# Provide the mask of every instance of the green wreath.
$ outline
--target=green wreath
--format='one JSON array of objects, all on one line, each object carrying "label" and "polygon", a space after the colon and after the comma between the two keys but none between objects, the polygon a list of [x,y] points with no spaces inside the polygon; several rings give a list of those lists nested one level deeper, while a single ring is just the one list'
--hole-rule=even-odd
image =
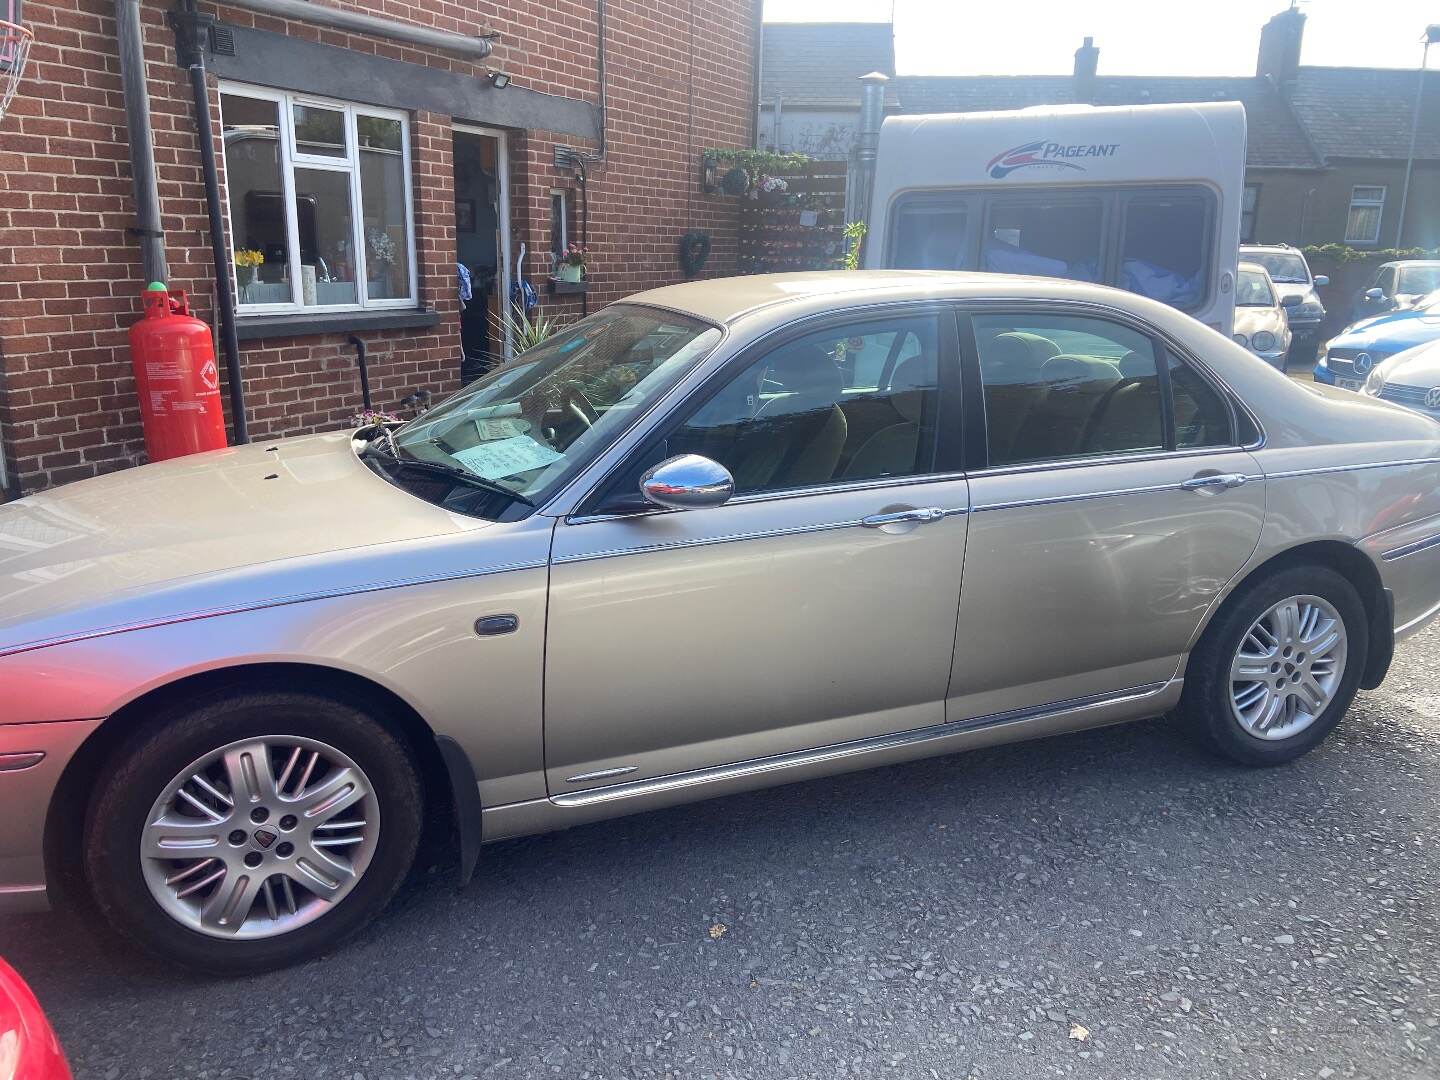
[{"label": "green wreath", "polygon": [[686,277],[695,277],[702,269],[711,251],[712,241],[709,233],[701,231],[691,231],[684,234],[679,240],[679,263]]}]

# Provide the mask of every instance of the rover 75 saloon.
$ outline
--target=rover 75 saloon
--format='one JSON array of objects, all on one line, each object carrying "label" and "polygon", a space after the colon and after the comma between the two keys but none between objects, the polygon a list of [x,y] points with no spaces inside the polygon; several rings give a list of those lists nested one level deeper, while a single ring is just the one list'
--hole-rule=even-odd
[{"label": "rover 75 saloon", "polygon": [[119,472],[0,506],[0,904],[10,912],[81,899],[127,939],[182,964],[217,973],[271,968],[328,949],[381,911],[412,865],[424,827],[442,821],[463,881],[482,843],[804,778],[1171,713],[1218,753],[1254,766],[1288,762],[1323,741],[1357,694],[1384,678],[1395,643],[1440,610],[1440,423],[1380,400],[1291,381],[1222,335],[1156,301],[1085,283],[1006,276],[884,271],[764,276],[678,285],[638,295],[576,323],[408,423],[248,445]]}]

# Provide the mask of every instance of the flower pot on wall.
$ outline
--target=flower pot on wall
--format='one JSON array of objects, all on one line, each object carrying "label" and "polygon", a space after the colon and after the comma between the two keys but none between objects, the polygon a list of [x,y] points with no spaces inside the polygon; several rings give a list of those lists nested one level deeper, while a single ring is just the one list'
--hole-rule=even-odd
[{"label": "flower pot on wall", "polygon": [[568,282],[577,282],[581,281],[583,274],[583,267],[577,264],[561,263],[556,270],[555,276],[557,280]]}]

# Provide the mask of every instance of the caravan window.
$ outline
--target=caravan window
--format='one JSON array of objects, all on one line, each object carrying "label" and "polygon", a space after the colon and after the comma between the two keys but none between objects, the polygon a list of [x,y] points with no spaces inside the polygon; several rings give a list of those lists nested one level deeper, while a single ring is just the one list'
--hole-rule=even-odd
[{"label": "caravan window", "polygon": [[1209,227],[1209,201],[1197,192],[1173,195],[1135,196],[1127,201],[1118,285],[1128,290],[1184,310],[1196,308],[1205,297]]},{"label": "caravan window", "polygon": [[967,237],[969,210],[966,201],[952,197],[907,199],[897,209],[894,222],[893,256],[889,264],[892,268],[922,270],[972,270]]},{"label": "caravan window", "polygon": [[982,269],[994,272],[1067,278],[1095,282],[1102,281],[1101,258],[1103,203],[1098,199],[1037,198],[1009,200],[992,205],[982,244]]}]

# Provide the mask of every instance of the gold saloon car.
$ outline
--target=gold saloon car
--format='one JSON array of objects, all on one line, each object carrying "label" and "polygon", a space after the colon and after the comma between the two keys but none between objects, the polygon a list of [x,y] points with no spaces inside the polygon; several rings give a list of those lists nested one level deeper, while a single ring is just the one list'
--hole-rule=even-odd
[{"label": "gold saloon car", "polygon": [[14,912],[85,894],[122,935],[182,964],[214,972],[256,971],[318,953],[357,930],[385,906],[412,865],[424,825],[444,821],[464,880],[482,843],[774,784],[1173,712],[1219,753],[1254,766],[1286,762],[1320,744],[1362,689],[1382,681],[1395,643],[1440,611],[1440,424],[1382,401],[1290,381],[1222,335],[1155,301],[1083,283],[1006,276],[879,272],[798,274],[691,283],[640,294],[575,324],[406,425],[258,443],[91,479],[0,506],[0,907]]}]

